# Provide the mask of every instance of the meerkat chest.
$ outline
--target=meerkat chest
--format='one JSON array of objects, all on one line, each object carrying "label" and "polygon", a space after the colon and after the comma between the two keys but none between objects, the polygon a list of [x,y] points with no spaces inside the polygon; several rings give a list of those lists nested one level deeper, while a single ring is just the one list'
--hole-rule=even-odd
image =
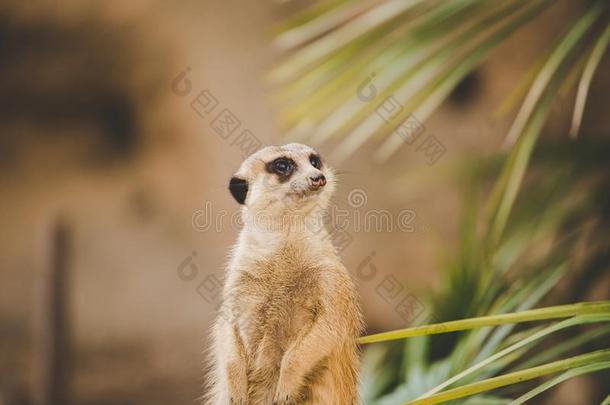
[{"label": "meerkat chest", "polygon": [[314,322],[320,309],[320,269],[290,255],[278,255],[268,260],[257,263],[254,267],[240,272],[230,293],[230,298],[236,323],[248,347],[259,347],[262,341],[271,342],[278,351],[284,351],[286,347],[299,332]]}]

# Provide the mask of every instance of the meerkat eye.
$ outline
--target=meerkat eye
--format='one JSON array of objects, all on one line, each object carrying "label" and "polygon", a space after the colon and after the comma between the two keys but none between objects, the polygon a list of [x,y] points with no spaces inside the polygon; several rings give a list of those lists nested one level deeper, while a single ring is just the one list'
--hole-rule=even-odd
[{"label": "meerkat eye", "polygon": [[312,166],[316,168],[316,169],[320,169],[322,165],[320,157],[318,155],[312,154],[309,159]]},{"label": "meerkat eye", "polygon": [[273,168],[275,172],[282,174],[287,173],[291,168],[291,163],[289,160],[280,158],[280,159],[275,160],[273,163]]}]

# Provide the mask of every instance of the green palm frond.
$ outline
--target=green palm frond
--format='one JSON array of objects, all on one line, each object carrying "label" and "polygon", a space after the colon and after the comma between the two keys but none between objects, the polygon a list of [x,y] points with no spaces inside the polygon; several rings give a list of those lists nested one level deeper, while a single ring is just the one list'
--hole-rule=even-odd
[{"label": "green palm frond", "polygon": [[[584,271],[576,286],[591,284],[607,266],[610,216],[606,208],[610,201],[599,199],[610,186],[607,153],[610,145],[580,138],[578,144],[558,145],[539,139],[557,96],[576,85],[572,136],[580,130],[587,94],[610,39],[610,2],[599,0],[583,1],[578,15],[566,23],[566,29],[500,109],[506,112],[523,99],[504,143],[508,154],[456,170],[467,174],[459,249],[441,274],[442,287],[428,299],[436,318],[443,322],[362,337],[360,343],[386,342],[365,349],[361,393],[366,404],[435,403],[459,399],[459,403],[496,404],[521,403],[569,378],[610,368],[610,352],[606,350],[582,354],[584,344],[592,351],[610,334],[610,301],[535,308],[549,298],[559,281],[579,269]],[[276,87],[275,98],[279,111],[279,126],[287,137],[317,144],[333,139],[338,142],[332,159],[345,160],[368,141],[378,142],[375,158],[385,162],[404,144],[394,130],[413,115],[419,121],[425,121],[464,79],[513,33],[554,5],[550,0],[512,0],[497,2],[478,0],[363,0],[359,1],[333,0],[318,2],[277,28],[276,44],[288,55],[267,77]],[[399,112],[387,122],[375,112],[390,95],[400,104]],[[525,380],[555,375],[536,386],[507,391],[502,388]],[[483,191],[497,175],[484,210],[480,209]],[[572,257],[579,255],[582,264],[575,265]],[[575,297],[587,290],[575,287]],[[570,301],[584,301],[584,295]]]},{"label": "green palm frond", "polygon": [[488,326],[494,326],[512,323],[528,322],[577,316],[594,315],[599,314],[606,315],[610,315],[610,301],[603,301],[599,302],[587,302],[543,308],[536,309],[520,312],[487,316],[420,326],[393,331],[380,333],[362,337],[358,340],[360,344],[366,344],[382,342],[406,338],[459,331]]},{"label": "green palm frond", "polygon": [[601,60],[604,53],[610,42],[610,23],[608,23],[605,30],[599,37],[597,41],[593,46],[585,66],[578,88],[570,133],[574,137],[576,137],[580,128],[584,112],[588,92],[592,82],[593,77]]},{"label": "green palm frond", "polygon": [[[539,366],[479,381],[424,398],[408,402],[413,405],[420,404],[434,404],[462,398],[509,385],[519,383],[562,371],[568,370],[571,373],[565,376],[563,380],[575,375],[610,368],[610,349],[580,355]],[[543,390],[539,388],[532,394],[534,395]],[[549,388],[545,383],[544,389]]]},{"label": "green palm frond", "polygon": [[[282,25],[275,42],[287,55],[270,73],[268,79],[277,87],[276,96],[280,127],[289,137],[317,144],[336,137],[342,138],[335,152],[335,159],[342,160],[348,157],[367,141],[374,139],[382,141],[374,157],[382,161],[391,157],[404,142],[393,131],[412,115],[420,122],[427,119],[465,77],[514,32],[556,3],[548,0],[490,2],[479,0],[456,0],[449,2],[430,0],[323,1]],[[574,116],[573,132],[578,129],[592,77],[608,44],[608,2],[600,0],[585,3],[581,17],[576,19],[548,56],[538,73],[507,137],[507,144],[513,143],[526,131],[530,121],[542,114],[540,127],[553,100],[554,81],[562,81],[581,57],[590,54],[580,81]],[[374,113],[388,96],[394,97],[402,105],[402,111],[387,122]],[[374,86],[375,98],[363,100],[359,92],[362,84],[370,81]],[[592,35],[599,38],[591,44],[583,39]]]},{"label": "green palm frond", "polygon": [[610,361],[593,361],[580,367],[572,368],[558,376],[538,386],[510,403],[510,405],[517,405],[522,404],[539,394],[566,380],[577,376],[602,370],[610,368]]},{"label": "green palm frond", "polygon": [[[434,309],[440,319],[460,318],[460,309],[466,316],[496,314],[502,319],[510,319],[525,314],[549,293],[570,267],[566,261],[577,241],[584,237],[580,228],[565,233],[565,227],[577,218],[579,223],[594,223],[590,237],[591,254],[595,254],[598,245],[604,250],[610,245],[607,229],[604,224],[609,213],[596,203],[599,193],[596,186],[588,185],[589,194],[583,192],[583,178],[588,184],[591,179],[584,174],[601,170],[607,174],[607,161],[603,156],[610,145],[584,142],[576,148],[571,146],[564,152],[554,146],[543,145],[534,157],[534,168],[545,174],[520,186],[527,188],[511,207],[510,216],[511,220],[495,245],[487,245],[486,252],[468,246],[485,246],[479,239],[476,222],[476,200],[465,212],[461,235],[464,246],[459,251],[460,257],[449,272],[442,273],[447,279],[445,288],[434,295]],[[389,371],[395,374],[390,385],[377,384],[376,374],[369,372],[365,384],[370,396],[363,395],[367,404],[399,404],[416,398],[470,369],[471,371],[455,384],[468,384],[498,375],[504,371],[513,372],[535,367],[558,360],[569,353],[581,349],[583,344],[598,342],[610,333],[610,326],[600,325],[592,329],[580,328],[568,338],[562,328],[555,330],[555,326],[547,326],[546,330],[536,326],[516,331],[513,325],[508,322],[494,328],[480,323],[479,328],[459,333],[454,323],[449,322],[451,329],[458,333],[430,335],[431,332],[446,332],[446,324],[431,325],[364,338],[363,342],[389,337],[401,339],[411,336],[404,344],[398,341],[385,343],[386,349],[374,349],[380,353],[394,350],[393,345],[403,345],[405,349],[402,356],[392,355],[387,358],[399,358],[403,371]],[[442,353],[440,357],[424,354],[426,360],[412,368],[409,350],[410,341],[422,339],[428,352],[442,346],[452,348]],[[534,344],[540,334],[551,331],[553,335],[559,333],[564,340],[549,346],[545,344],[534,355],[528,356],[529,345],[515,345],[522,341]],[[545,240],[554,239],[554,234],[559,236],[543,256],[533,261],[529,258],[532,253],[538,253]],[[474,304],[462,305],[465,298],[472,299],[474,291],[489,292],[489,300],[477,300]],[[472,274],[472,280],[463,290],[457,287],[466,274]],[[391,370],[387,359],[376,369]],[[495,278],[486,279],[480,276],[494,272]],[[485,225],[481,231],[484,239],[487,232]],[[467,190],[467,201],[471,201],[472,194]],[[438,336],[452,339],[434,341]],[[600,150],[599,157],[589,151]],[[607,313],[608,308],[602,305],[601,312]],[[556,170],[560,161],[563,170]],[[602,176],[602,185],[608,178]]]}]

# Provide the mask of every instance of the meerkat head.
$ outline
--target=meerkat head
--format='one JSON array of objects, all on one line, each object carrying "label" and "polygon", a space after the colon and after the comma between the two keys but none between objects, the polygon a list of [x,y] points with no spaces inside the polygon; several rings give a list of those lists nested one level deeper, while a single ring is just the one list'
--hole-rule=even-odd
[{"label": "meerkat head", "polygon": [[293,143],[281,146],[271,146],[263,148],[247,158],[231,179],[229,185],[229,190],[237,202],[245,206],[247,211],[260,212],[264,211],[266,215],[282,214],[288,211],[306,213],[317,207],[325,210],[334,189],[334,174],[314,149],[302,144]]}]

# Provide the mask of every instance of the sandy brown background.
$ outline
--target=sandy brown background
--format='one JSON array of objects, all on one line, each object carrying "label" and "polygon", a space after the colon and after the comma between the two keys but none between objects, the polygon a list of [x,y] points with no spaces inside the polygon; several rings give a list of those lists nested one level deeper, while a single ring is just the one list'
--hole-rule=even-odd
[{"label": "sandy brown background", "polygon": [[[200,90],[207,89],[264,143],[283,143],[274,123],[274,109],[262,77],[277,57],[270,36],[271,25],[290,12],[290,6],[264,1],[108,1],[83,2],[64,0],[57,2],[8,2],[0,7],[0,21],[7,22],[0,34],[17,45],[0,64],[0,84],[10,116],[2,114],[0,152],[0,404],[28,403],[37,372],[36,312],[40,310],[39,288],[49,264],[52,228],[59,218],[67,224],[71,237],[69,269],[70,332],[74,344],[72,391],[76,404],[190,404],[202,394],[204,353],[215,306],[197,292],[200,283],[211,275],[221,278],[227,250],[237,234],[225,216],[221,231],[198,232],[192,225],[193,214],[208,202],[215,213],[239,209],[226,190],[227,181],[242,159],[241,151],[210,130],[211,117],[199,117],[189,105]],[[456,160],[498,150],[513,113],[494,119],[494,111],[544,48],[563,28],[562,22],[574,12],[575,2],[563,2],[502,44],[476,72],[473,88],[466,98],[446,102],[424,125],[448,148],[445,156],[432,168],[415,152],[404,147],[388,164],[378,166],[370,156],[375,147],[367,146],[338,168],[343,172],[336,202],[345,208],[349,192],[356,188],[366,191],[367,203],[363,209],[386,209],[394,214],[409,208],[417,213],[414,232],[355,233],[353,243],[342,252],[349,269],[357,268],[370,254],[380,275],[396,275],[417,295],[436,284],[439,261],[456,245],[456,220],[459,210],[459,191],[447,176]],[[42,107],[92,103],[95,111],[105,89],[116,89],[117,98],[130,112],[129,143],[115,137],[99,117],[67,112],[61,121],[43,117],[27,104],[35,99]],[[375,282],[358,283],[369,331],[401,327],[402,321],[375,292]],[[609,76],[604,74],[592,89],[584,126],[608,133],[610,122],[607,112]],[[568,124],[572,95],[564,94],[553,112],[547,134],[559,136]],[[188,68],[192,91],[183,97],[172,92],[172,79]],[[191,282],[180,278],[177,268],[193,252],[197,275]],[[558,389],[564,403],[588,403],[582,393],[571,399],[573,381]],[[319,148],[323,155],[332,150],[332,143]],[[609,71],[608,57],[599,71]],[[19,102],[26,88],[31,98]]]}]

